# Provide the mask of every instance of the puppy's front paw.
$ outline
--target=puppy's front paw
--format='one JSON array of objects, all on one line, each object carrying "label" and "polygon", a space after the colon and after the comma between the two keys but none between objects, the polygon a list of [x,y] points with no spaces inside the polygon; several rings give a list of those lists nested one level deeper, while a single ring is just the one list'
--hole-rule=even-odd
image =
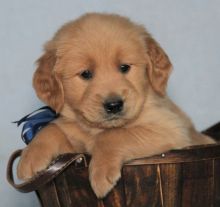
[{"label": "puppy's front paw", "polygon": [[19,162],[17,168],[17,175],[19,179],[25,180],[29,179],[47,167],[51,161],[53,157],[51,152],[47,149],[44,147],[40,145],[30,145],[23,151]]},{"label": "puppy's front paw", "polygon": [[96,160],[92,160],[89,167],[89,172],[90,182],[93,189],[95,193],[98,198],[102,198],[106,196],[109,191],[114,187],[121,176],[121,165],[118,165],[114,163],[107,162],[100,164],[100,162],[96,162]]}]

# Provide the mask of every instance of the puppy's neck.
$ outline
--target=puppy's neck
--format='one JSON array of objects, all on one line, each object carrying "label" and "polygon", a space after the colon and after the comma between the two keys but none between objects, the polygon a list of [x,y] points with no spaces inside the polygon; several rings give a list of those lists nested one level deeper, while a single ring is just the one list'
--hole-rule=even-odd
[{"label": "puppy's neck", "polygon": [[69,120],[70,121],[74,121],[72,122],[76,121],[76,115],[74,111],[72,110],[71,109],[67,104],[64,104],[64,105],[60,113],[62,117]]}]

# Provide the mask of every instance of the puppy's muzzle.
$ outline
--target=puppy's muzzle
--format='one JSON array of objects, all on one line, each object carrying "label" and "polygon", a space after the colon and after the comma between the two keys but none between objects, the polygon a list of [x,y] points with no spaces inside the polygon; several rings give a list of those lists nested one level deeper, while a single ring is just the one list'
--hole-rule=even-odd
[{"label": "puppy's muzzle", "polygon": [[124,103],[122,99],[118,97],[114,97],[116,98],[110,98],[106,100],[103,104],[104,110],[105,108],[105,112],[110,115],[116,114],[120,113],[123,109]]}]

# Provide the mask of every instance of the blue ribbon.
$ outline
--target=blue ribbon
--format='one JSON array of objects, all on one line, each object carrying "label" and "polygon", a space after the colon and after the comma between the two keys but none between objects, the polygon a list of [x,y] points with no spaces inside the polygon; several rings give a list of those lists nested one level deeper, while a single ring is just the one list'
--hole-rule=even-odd
[{"label": "blue ribbon", "polygon": [[22,129],[21,136],[22,140],[27,144],[29,144],[36,134],[38,132],[45,126],[50,122],[57,118],[59,116],[54,110],[47,106],[45,106],[29,114],[22,118],[18,121],[12,122],[17,124],[17,126],[21,126],[19,125],[24,124]]}]

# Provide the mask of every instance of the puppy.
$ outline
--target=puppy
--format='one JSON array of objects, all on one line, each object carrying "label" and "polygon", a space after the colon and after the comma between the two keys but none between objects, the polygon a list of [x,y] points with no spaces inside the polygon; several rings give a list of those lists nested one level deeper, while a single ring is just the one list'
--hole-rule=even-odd
[{"label": "puppy", "polygon": [[30,178],[40,171],[46,168],[53,158],[62,153],[70,152],[77,153],[89,153],[92,157],[89,168],[89,172],[91,185],[97,197],[102,198],[111,190],[121,176],[120,171],[123,164],[129,160],[153,155],[173,149],[179,149],[191,145],[215,143],[212,139],[198,133],[189,119],[166,95],[166,87],[172,66],[168,57],[160,46],[142,26],[135,24],[128,19],[117,15],[92,13],[85,15],[74,21],[70,22],[63,26],[45,46],[45,51],[43,55],[38,61],[38,66],[33,79],[33,85],[39,98],[54,109],[60,115],[58,119],[48,125],[39,132],[31,143],[24,150],[17,169],[19,178],[26,180]]}]

